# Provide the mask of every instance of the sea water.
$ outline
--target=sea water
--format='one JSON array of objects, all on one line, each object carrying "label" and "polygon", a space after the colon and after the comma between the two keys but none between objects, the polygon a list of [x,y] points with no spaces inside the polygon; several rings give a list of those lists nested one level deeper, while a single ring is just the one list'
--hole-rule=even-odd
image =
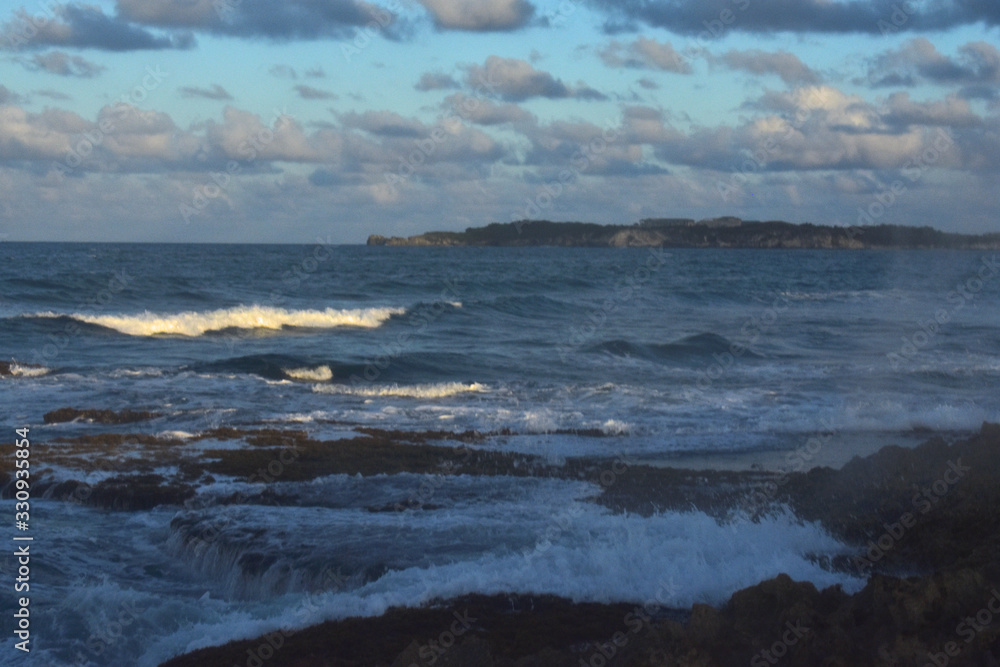
[{"label": "sea water", "polygon": [[[835,465],[888,444],[913,445],[931,431],[958,436],[1000,418],[1000,289],[996,255],[988,252],[526,248],[398,248],[347,246],[60,244],[0,244],[0,356],[14,363],[0,381],[6,442],[27,425],[33,443],[102,432],[142,432],[185,441],[215,427],[300,429],[317,439],[347,438],[355,427],[497,433],[479,446],[536,455],[556,467],[575,457],[658,465],[773,465],[813,440],[808,463]],[[367,476],[334,475],[304,482],[215,478],[198,482],[197,497],[187,504],[125,513],[43,498],[32,499],[31,654],[18,652],[8,631],[2,650],[18,664],[155,665],[177,654],[226,641],[470,593],[551,593],[582,601],[650,601],[674,607],[724,602],[732,592],[783,572],[799,579],[856,590],[864,581],[824,566],[822,557],[850,553],[820,527],[780,512],[759,522],[724,522],[692,509],[641,516],[615,513],[591,502],[601,484],[567,479],[402,474]],[[160,412],[157,419],[125,425],[43,424],[43,413],[66,407]],[[55,478],[95,483],[116,473],[63,465],[49,465]],[[434,508],[407,512],[369,511],[417,495]],[[237,441],[192,441],[191,448],[246,447]],[[13,585],[17,563],[8,554],[1,574]],[[0,613],[10,620],[15,600],[0,596]],[[257,505],[264,487],[284,501]],[[31,470],[46,468],[42,450],[34,450]],[[5,539],[15,536],[11,499]],[[191,540],[211,530],[212,541]]]}]

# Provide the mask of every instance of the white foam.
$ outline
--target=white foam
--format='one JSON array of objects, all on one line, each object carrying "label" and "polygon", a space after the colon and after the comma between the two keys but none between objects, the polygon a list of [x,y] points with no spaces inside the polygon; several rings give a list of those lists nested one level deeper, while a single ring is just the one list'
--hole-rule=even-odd
[{"label": "white foam", "polygon": [[551,410],[546,408],[533,410],[526,411],[522,419],[523,427],[526,432],[533,433],[549,433],[558,430],[560,427],[559,420],[560,416]]},{"label": "white foam", "polygon": [[43,366],[27,366],[19,364],[16,362],[11,362],[9,369],[11,376],[20,377],[40,377],[46,375],[51,372],[51,369]]},{"label": "white foam", "polygon": [[319,382],[330,381],[333,377],[333,373],[329,366],[323,365],[315,368],[307,368],[283,369],[283,372],[294,379],[306,381]]},{"label": "white foam", "polygon": [[162,369],[149,367],[151,368],[128,369],[128,368],[116,369],[110,372],[109,376],[113,378],[130,377],[162,377],[164,373]]},{"label": "white foam", "polygon": [[195,437],[195,434],[186,431],[176,430],[166,430],[157,433],[156,436],[158,439],[169,440],[173,439],[180,440],[186,440]]},{"label": "white foam", "polygon": [[331,394],[341,394],[368,397],[398,397],[431,399],[442,398],[464,393],[484,393],[489,391],[489,387],[480,383],[447,382],[409,385],[369,386],[328,385],[317,385],[313,387],[313,392]]},{"label": "white foam", "polygon": [[601,425],[601,430],[608,435],[624,435],[630,433],[633,428],[630,423],[613,419],[609,419]]},{"label": "white foam", "polygon": [[68,316],[81,321],[113,329],[126,334],[136,336],[148,336],[160,334],[171,334],[189,336],[199,336],[211,331],[217,331],[229,328],[250,329],[280,329],[286,326],[313,328],[332,328],[348,326],[373,328],[379,326],[391,316],[404,313],[405,309],[395,308],[334,309],[316,310],[294,310],[252,305],[201,312],[190,311],[172,314],[146,312],[132,315],[94,315],[77,313],[69,314],[48,312],[32,314],[28,317],[59,317]]},{"label": "white foam", "polygon": [[686,608],[695,603],[722,604],[733,592],[784,573],[799,581],[806,580],[821,588],[840,584],[849,594],[862,589],[865,580],[825,570],[814,562],[813,555],[846,554],[845,548],[815,524],[798,522],[789,513],[757,522],[739,522],[722,525],[703,513],[669,513],[646,518],[611,514],[589,505],[563,523],[556,512],[535,548],[527,552],[503,550],[487,553],[473,559],[390,571],[377,580],[349,591],[327,592],[296,599],[286,595],[282,608],[268,617],[260,616],[260,607],[229,610],[212,621],[181,625],[173,634],[152,642],[138,664],[155,665],[177,653],[282,629],[297,629],[335,618],[378,616],[393,606],[419,606],[437,598],[452,598],[472,593],[492,595],[510,593],[559,595],[578,602],[624,602]]}]

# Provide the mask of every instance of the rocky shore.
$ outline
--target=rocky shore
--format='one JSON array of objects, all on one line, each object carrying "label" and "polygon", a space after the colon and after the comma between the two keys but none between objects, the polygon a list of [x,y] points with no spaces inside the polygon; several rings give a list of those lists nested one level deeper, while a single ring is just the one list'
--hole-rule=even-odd
[{"label": "rocky shore", "polygon": [[[115,472],[92,486],[43,469],[32,484],[37,495],[120,511],[186,504],[216,474],[249,481],[267,473],[269,464],[283,461],[282,480],[307,480],[339,472],[366,475],[407,471],[443,474],[545,476],[592,480],[604,490],[591,500],[620,513],[702,509],[722,522],[756,521],[770,513],[792,511],[802,520],[816,521],[855,551],[851,557],[816,556],[824,567],[868,577],[863,590],[851,595],[836,587],[824,590],[782,575],[737,592],[720,607],[666,608],[652,589],[648,600],[614,604],[576,603],[555,597],[523,595],[473,596],[437,601],[418,609],[396,608],[376,618],[351,618],[200,650],[165,662],[164,667],[224,665],[504,667],[606,665],[666,666],[793,665],[1000,665],[1000,425],[984,424],[978,433],[951,443],[935,437],[912,449],[889,445],[869,457],[854,459],[839,470],[820,468],[799,472],[685,470],[618,463],[613,485],[601,482],[608,460],[572,459],[557,467],[535,457],[485,449],[481,443],[499,434],[389,431],[357,427],[355,436],[332,441],[316,441],[302,431],[261,428],[216,428],[186,439],[138,433],[93,433],[32,444],[40,458],[62,470]],[[435,510],[432,506],[402,498],[372,511]],[[11,470],[6,462],[0,472],[3,498],[12,497]],[[103,411],[67,409],[62,414],[96,416],[88,429],[103,421]],[[259,499],[239,498],[240,503],[280,504],[263,491]],[[0,461],[11,462],[10,443],[0,446]],[[162,473],[165,465],[178,470],[172,478]],[[236,439],[245,444],[236,448],[223,445]]]},{"label": "rocky shore", "polygon": [[[866,587],[852,596],[835,587],[822,591],[782,575],[736,593],[720,609],[698,604],[688,610],[667,610],[655,603],[606,605],[574,604],[566,600],[513,596],[461,598],[420,609],[395,609],[380,618],[347,620],[198,651],[167,662],[164,667],[245,664],[281,639],[272,663],[300,667],[349,665],[503,667],[607,665],[666,666],[795,665],[812,666],[997,665],[1000,654],[1000,426],[986,424],[974,437],[950,445],[935,438],[912,450],[891,446],[836,471],[824,468],[768,480],[760,475],[739,480],[740,473],[699,473],[708,484],[673,484],[688,476],[677,471],[635,467],[599,501],[621,509],[638,509],[655,498],[660,507],[701,505],[722,515],[727,504],[711,494],[686,494],[684,487],[722,487],[731,507],[767,511],[754,496],[764,495],[789,506],[802,518],[819,520],[833,533],[857,547],[856,558],[829,567],[856,568],[870,574]],[[465,627],[450,624],[458,617],[477,619]],[[746,513],[726,520],[754,520]]]}]

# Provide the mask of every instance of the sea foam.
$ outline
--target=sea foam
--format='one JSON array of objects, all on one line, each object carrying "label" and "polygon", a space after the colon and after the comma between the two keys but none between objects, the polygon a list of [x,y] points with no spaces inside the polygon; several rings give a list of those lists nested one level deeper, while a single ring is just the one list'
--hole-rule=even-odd
[{"label": "sea foam", "polygon": [[[578,512],[556,514],[540,526],[539,540],[530,550],[497,550],[469,559],[391,569],[378,579],[349,590],[334,590],[300,597],[297,604],[286,604],[265,617],[261,604],[249,613],[232,609],[194,628],[183,626],[151,643],[139,664],[155,665],[177,653],[177,646],[187,651],[236,639],[258,636],[279,629],[297,629],[335,618],[379,616],[392,606],[413,607],[473,593],[489,595],[514,593],[561,596],[577,602],[624,602],[673,608],[689,608],[693,603],[723,604],[735,591],[784,573],[799,581],[809,581],[821,588],[840,584],[849,594],[861,590],[866,580],[844,573],[827,571],[816,560],[816,556],[848,553],[847,549],[816,524],[800,522],[789,513],[765,518],[759,522],[723,524],[700,512],[659,514],[648,518],[612,514],[592,506],[582,506]],[[419,522],[422,534],[434,531],[436,518],[415,513],[407,520]],[[392,518],[376,517],[388,523]]]},{"label": "sea foam", "polygon": [[283,369],[283,372],[292,379],[315,382],[324,382],[333,379],[333,373],[331,369],[327,364],[313,368],[308,367],[289,369]]},{"label": "sea foam", "polygon": [[64,314],[51,312],[34,314],[29,317],[69,317],[84,322],[112,329],[132,336],[150,336],[160,334],[171,334],[195,337],[210,332],[233,328],[244,329],[280,329],[284,327],[297,327],[322,329],[348,326],[373,328],[379,326],[392,316],[405,313],[405,309],[388,307],[355,309],[295,310],[252,305],[200,312],[190,311],[172,314],[154,313],[147,311],[141,314],[117,315]]},{"label": "sea foam", "polygon": [[10,376],[21,377],[40,377],[50,373],[51,369],[43,366],[25,365],[18,364],[17,362],[12,362],[9,367]]},{"label": "sea foam", "polygon": [[331,394],[342,394],[369,397],[399,397],[433,399],[447,397],[463,393],[486,393],[489,389],[485,384],[475,383],[447,382],[412,385],[367,386],[329,385],[317,385],[313,387],[313,392]]}]

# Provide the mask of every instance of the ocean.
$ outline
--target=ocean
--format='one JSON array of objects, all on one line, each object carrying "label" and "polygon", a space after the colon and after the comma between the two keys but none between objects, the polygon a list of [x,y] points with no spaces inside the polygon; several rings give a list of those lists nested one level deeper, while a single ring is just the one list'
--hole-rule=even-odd
[{"label": "ocean", "polygon": [[[226,641],[470,593],[551,593],[579,601],[656,601],[670,608],[722,603],[735,591],[785,571],[795,579],[857,591],[865,581],[821,558],[854,553],[817,526],[780,512],[755,521],[722,520],[695,509],[627,514],[591,501],[630,465],[785,471],[845,462],[890,444],[913,446],[932,433],[958,436],[1000,419],[1000,283],[996,254],[967,251],[879,251],[526,248],[395,248],[317,245],[0,244],[0,356],[12,364],[0,379],[6,444],[19,428],[30,428],[32,483],[44,490],[31,497],[30,654],[14,649],[12,592],[0,597],[7,664],[157,665],[173,656]],[[244,436],[221,436],[223,430],[291,429],[332,447],[364,430],[435,433],[433,445],[525,455],[555,470],[583,457],[606,469],[598,481],[567,476],[393,471],[363,475],[289,475],[297,452],[269,460],[255,476],[189,474],[188,461],[261,446]],[[60,497],[57,482],[75,480],[91,487],[128,473],[184,482],[190,491],[184,502],[121,510]],[[42,415],[64,407],[157,413],[134,423],[44,422]],[[86,435],[145,434],[149,439],[103,452],[99,441],[80,455]],[[8,546],[17,535],[12,487],[3,503]],[[17,566],[10,547],[1,573],[12,589]]]}]

